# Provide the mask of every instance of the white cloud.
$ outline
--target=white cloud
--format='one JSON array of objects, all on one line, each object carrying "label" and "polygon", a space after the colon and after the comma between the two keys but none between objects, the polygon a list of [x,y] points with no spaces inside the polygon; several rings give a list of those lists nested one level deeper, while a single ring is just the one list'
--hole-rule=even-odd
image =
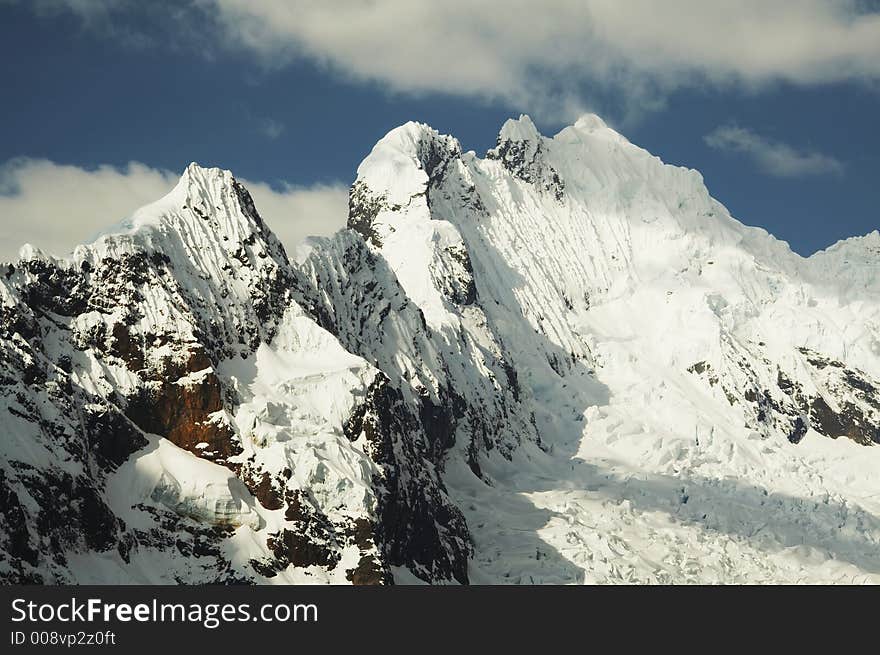
[{"label": "white cloud", "polygon": [[626,0],[500,0],[424,2],[409,0],[299,0],[197,0],[201,6],[216,9],[229,37],[273,62],[295,57],[309,57],[353,78],[384,82],[397,91],[439,91],[503,99],[529,111],[551,110],[561,114],[590,103],[593,92],[604,89],[639,105],[660,100],[665,92],[678,86],[704,83],[753,85],[782,80],[805,85],[836,81],[880,79],[880,13],[865,13],[859,0]]},{"label": "white cloud", "polygon": [[840,161],[831,156],[816,152],[798,150],[786,144],[769,140],[746,128],[735,126],[723,126],[714,130],[703,138],[710,147],[720,150],[743,153],[751,158],[763,172],[779,177],[795,177],[832,174],[839,175],[843,173],[844,167]]},{"label": "white cloud", "polygon": [[503,100],[517,109],[556,119],[571,119],[585,109],[636,113],[662,106],[665,95],[676,87],[735,84],[749,87],[780,81],[804,85],[856,80],[872,82],[880,81],[880,10],[865,0],[594,0],[442,0],[186,0],[144,3],[137,0],[38,0],[31,6],[61,8],[76,14],[91,28],[128,41],[156,41],[156,34],[142,34],[160,23],[171,44],[190,43],[203,54],[212,48],[235,47],[257,53],[265,64],[279,67],[294,59],[307,58],[351,79],[376,81],[400,92],[441,92]]},{"label": "white cloud", "polygon": [[291,257],[295,246],[308,236],[330,236],[346,225],[348,214],[348,188],[341,184],[325,185],[320,184],[308,187],[289,186],[279,193],[266,184],[241,180],[252,194],[258,210],[263,218],[283,243]]},{"label": "white cloud", "polygon": [[102,229],[129,215],[133,210],[166,194],[177,180],[175,175],[133,162],[120,170],[106,165],[91,170],[34,159],[17,159],[0,166],[0,260],[13,259],[22,243],[28,242],[54,254],[64,254]]},{"label": "white cloud", "polygon": [[[51,254],[66,255],[78,244],[87,241],[99,231],[131,214],[134,210],[165,195],[177,182],[178,174],[133,162],[122,168],[103,166],[91,170],[34,159],[14,159],[0,166],[0,262],[16,258],[21,244],[31,243]],[[277,192],[266,183],[242,181],[251,193],[261,215],[290,251],[307,235],[330,235],[344,226],[347,216],[347,190],[341,185],[319,185],[312,187],[289,187]]]}]

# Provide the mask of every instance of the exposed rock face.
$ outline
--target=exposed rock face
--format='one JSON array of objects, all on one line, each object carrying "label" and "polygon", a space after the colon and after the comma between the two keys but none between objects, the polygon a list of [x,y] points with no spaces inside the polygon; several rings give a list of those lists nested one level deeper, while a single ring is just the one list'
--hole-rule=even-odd
[{"label": "exposed rock face", "polygon": [[[461,513],[446,497],[446,491],[432,464],[441,465],[439,452],[431,456],[431,417],[422,422],[410,414],[400,391],[394,389],[385,375],[379,375],[369,388],[363,404],[358,407],[347,426],[349,435],[363,434],[367,443],[367,454],[382,468],[375,481],[382,490],[378,499],[376,539],[388,546],[387,555],[390,563],[399,566],[405,565],[424,579],[441,579],[451,576],[460,583],[467,583],[467,563],[471,550],[466,523]],[[454,432],[449,424],[440,423],[441,437],[451,436]]]},{"label": "exposed rock face", "polygon": [[850,579],[879,569],[880,520],[874,519],[871,464],[880,443],[880,278],[876,273],[880,234],[851,240],[804,260],[764,232],[740,225],[708,194],[697,172],[665,165],[589,115],[548,139],[525,117],[504,124],[495,147],[482,159],[425,125],[410,123],[388,133],[361,164],[350,194],[348,230],[309,242],[292,262],[231,173],[190,165],[173,192],[61,261],[25,246],[18,261],[0,266],[0,580],[5,582],[298,583],[714,581],[785,581]]},{"label": "exposed rock face", "polygon": [[[843,363],[802,347],[796,350],[800,356],[783,363],[775,363],[776,377],[773,385],[762,386],[767,380],[759,376],[752,364],[742,359],[734,362],[738,374],[745,374],[743,387],[732,377],[724,380],[707,361],[698,362],[687,368],[688,372],[703,379],[710,388],[720,386],[732,406],[741,402],[746,411],[746,425],[758,431],[772,430],[786,434],[791,443],[799,443],[811,428],[823,436],[834,438],[846,437],[862,445],[880,444],[880,398],[877,385],[863,372],[847,368]],[[769,360],[762,360],[763,364],[769,368],[774,367]]]},{"label": "exposed rock face", "polygon": [[511,173],[517,178],[553,195],[558,202],[562,200],[565,186],[557,171],[547,161],[543,154],[543,140],[534,125],[528,117],[524,116],[517,121],[508,121],[499,134],[495,148],[487,153],[487,159],[498,160]]},{"label": "exposed rock face", "polygon": [[161,380],[143,388],[129,400],[126,412],[134,423],[145,432],[162,435],[173,443],[198,455],[223,464],[243,451],[233,430],[222,418],[225,409],[223,388],[219,379],[213,371],[207,368],[191,372],[173,381]]},{"label": "exposed rock face", "polygon": [[384,198],[372,196],[366,185],[357,181],[351,188],[349,194],[349,210],[348,227],[357,232],[376,246],[381,247],[381,241],[379,236],[373,228],[373,222],[380,212],[388,208]]},{"label": "exposed rock face", "polygon": [[[803,406],[804,412],[809,412],[811,426],[819,433],[833,438],[847,437],[862,445],[880,444],[880,385],[862,372],[848,368],[840,362],[802,348],[802,352],[813,374],[820,382],[829,400],[819,394],[807,400],[809,406]],[[795,395],[800,390],[795,386]]]},{"label": "exposed rock face", "polygon": [[[163,558],[168,564],[143,582],[288,581],[393,582],[389,566],[416,566],[426,580],[467,580],[468,535],[465,523],[449,500],[430,460],[439,461],[444,448],[430,446],[419,422],[419,403],[405,404],[387,385],[389,379],[341,347],[292,300],[297,271],[258,215],[248,194],[227,172],[192,165],[169,196],[137,213],[117,230],[62,262],[25,249],[21,260],[8,267],[2,281],[2,411],[8,416],[4,468],[0,468],[0,509],[8,519],[0,573],[5,581],[101,581],[104,574],[88,555],[116,550],[122,568],[139,558]],[[243,529],[252,532],[265,553],[242,562],[228,559],[230,544]],[[331,476],[325,462],[338,460],[360,472],[352,479]],[[280,397],[268,401],[253,390],[266,385],[280,387]],[[265,359],[284,358],[284,365],[272,366]]]},{"label": "exposed rock face", "polygon": [[[695,552],[737,552],[760,563],[743,579],[792,578],[790,572],[735,539],[762,529],[756,516],[786,526],[799,509],[800,495],[841,497],[870,506],[873,489],[853,493],[845,476],[819,475],[826,454],[818,438],[846,436],[860,444],[873,444],[879,422],[871,401],[880,376],[876,236],[851,241],[805,260],[765,233],[739,224],[709,195],[698,172],[665,165],[589,115],[550,139],[539,134],[527,116],[504,124],[495,148],[482,160],[426,126],[411,123],[390,132],[359,167],[348,225],[366,239],[343,233],[315,243],[299,264],[298,300],[349,348],[380,368],[405,397],[423,398],[421,421],[446,485],[466,518],[474,543],[468,579],[539,581],[704,579],[673,564],[668,578],[659,578],[653,556],[634,551],[625,573],[590,549],[621,554],[608,529],[626,543],[640,538],[627,525],[653,535],[643,546],[652,552],[660,538],[649,517],[667,501],[638,501],[661,496],[681,480],[670,507],[687,503],[696,538],[683,528],[662,547],[670,561],[683,562]],[[778,549],[816,540],[830,551],[843,548],[831,536],[853,506],[813,515],[817,524],[792,538],[782,529],[770,539]],[[767,494],[793,494],[776,514],[760,508],[738,517],[715,490],[731,477],[755,492],[757,509]],[[500,490],[506,486],[530,497],[535,506],[519,507],[524,515],[547,506],[548,516],[535,528],[537,548],[524,533],[508,529],[524,520],[514,510],[500,518],[473,498],[494,498],[486,506],[518,505]],[[648,516],[613,510],[593,498],[598,488],[627,507],[641,502]],[[703,496],[716,496],[699,514],[688,476],[703,476]],[[493,487],[478,494],[459,470],[462,463]],[[801,348],[845,365],[818,370]],[[734,555],[724,555],[711,579],[723,579],[725,567],[740,566]],[[839,448],[837,458],[862,458],[856,469],[875,456]],[[520,555],[534,546],[535,561],[524,566]],[[873,522],[866,540],[876,544],[880,531]],[[662,482],[641,485],[629,482],[653,475]],[[608,491],[615,473],[625,482]]]}]

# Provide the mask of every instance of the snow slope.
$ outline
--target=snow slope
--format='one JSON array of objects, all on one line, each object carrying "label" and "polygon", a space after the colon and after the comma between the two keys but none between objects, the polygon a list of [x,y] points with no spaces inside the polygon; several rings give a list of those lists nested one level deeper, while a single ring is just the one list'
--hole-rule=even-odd
[{"label": "snow slope", "polygon": [[0,576],[7,581],[54,582],[274,582],[382,583],[391,580],[391,567],[406,567],[430,581],[464,580],[468,545],[466,528],[427,457],[417,409],[406,407],[384,373],[347,351],[291,298],[294,271],[282,246],[258,216],[247,191],[226,171],[190,166],[170,195],[140,211],[66,260],[55,260],[25,246],[20,261],[4,266],[0,283],[2,326],[0,356],[0,412],[3,446],[0,462],[0,511],[5,515]]},{"label": "snow slope", "polygon": [[[490,489],[451,467],[447,481],[467,518],[476,546],[471,579],[488,582],[609,582],[858,581],[878,579],[878,483],[867,473],[880,465],[878,449],[852,443],[880,443],[878,405],[877,233],[843,242],[806,260],[760,229],[743,226],[709,195],[698,172],[666,165],[609,128],[597,116],[586,116],[552,138],[541,137],[527,116],[505,124],[492,151],[483,160],[425,126],[410,124],[391,132],[360,166],[358,180],[381,205],[365,229],[361,215],[349,224],[370,236],[412,297],[438,325],[457,321],[468,330],[467,312],[441,285],[424,282],[445,268],[442,246],[462,243],[472,265],[476,302],[506,351],[533,406],[545,452],[526,445],[509,461],[493,457],[481,467],[494,482]],[[411,253],[432,250],[433,263],[419,269]],[[405,179],[410,201],[400,196],[397,178]],[[408,153],[411,171],[399,173]]]},{"label": "snow slope", "polygon": [[0,268],[0,507],[6,528],[0,535],[0,575],[6,581],[336,583],[876,582],[880,573],[880,449],[880,289],[877,285],[880,234],[850,239],[804,260],[763,230],[742,225],[709,195],[698,172],[665,164],[589,115],[548,139],[525,116],[507,122],[483,159],[425,125],[411,122],[388,133],[360,165],[350,196],[349,230],[306,243],[291,261],[229,172],[190,165],[175,190],[61,261],[25,246],[18,261]]}]

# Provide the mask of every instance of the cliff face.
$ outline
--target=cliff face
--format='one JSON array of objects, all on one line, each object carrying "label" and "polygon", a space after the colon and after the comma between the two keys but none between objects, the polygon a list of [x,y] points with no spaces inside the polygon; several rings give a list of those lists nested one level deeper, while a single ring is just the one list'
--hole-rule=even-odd
[{"label": "cliff face", "polygon": [[390,582],[392,566],[409,566],[429,581],[467,580],[468,533],[460,513],[451,505],[437,473],[418,404],[407,403],[385,374],[344,348],[292,299],[297,272],[256,211],[247,192],[226,172],[192,165],[171,194],[62,262],[25,248],[21,260],[3,267],[2,302],[3,512],[11,529],[2,535],[4,581],[61,581],[126,580],[151,582],[316,581]]},{"label": "cliff face", "polygon": [[0,514],[0,576],[6,582],[248,582],[252,583],[810,581],[869,579],[880,567],[880,493],[876,481],[880,435],[880,302],[877,235],[849,240],[805,260],[763,231],[737,223],[709,194],[696,171],[667,166],[589,115],[548,139],[525,117],[504,124],[495,147],[482,159],[427,126],[411,123],[390,132],[361,164],[350,194],[349,228],[331,238],[310,240],[292,262],[229,172],[190,165],[173,192],[61,261],[25,246],[18,261],[0,266]]}]

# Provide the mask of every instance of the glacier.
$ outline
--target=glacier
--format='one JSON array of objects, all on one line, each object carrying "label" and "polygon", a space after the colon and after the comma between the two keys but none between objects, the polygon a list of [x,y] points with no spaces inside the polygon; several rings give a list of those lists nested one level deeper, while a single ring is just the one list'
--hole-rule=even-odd
[{"label": "glacier", "polygon": [[762,229],[743,225],[709,194],[698,171],[666,164],[588,114],[552,137],[542,136],[527,115],[505,122],[492,149],[482,158],[426,125],[412,122],[390,131],[361,162],[350,193],[348,228],[331,237],[310,239],[289,256],[231,172],[190,165],[171,193],[60,260],[25,245],[18,261],[0,266],[0,514],[0,579],[9,582],[210,582],[367,584],[862,583],[880,580],[880,360],[880,232],[849,239],[805,259]]}]

